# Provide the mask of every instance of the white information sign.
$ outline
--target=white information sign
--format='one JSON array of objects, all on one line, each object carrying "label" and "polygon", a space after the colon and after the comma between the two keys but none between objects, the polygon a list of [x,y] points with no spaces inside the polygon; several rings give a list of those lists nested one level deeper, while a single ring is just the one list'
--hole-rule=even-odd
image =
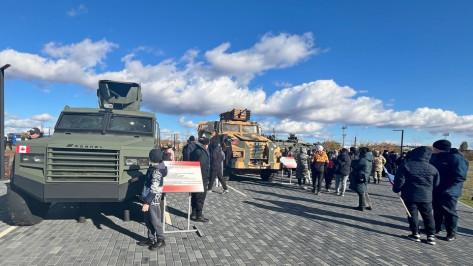
[{"label": "white information sign", "polygon": [[295,157],[281,157],[280,160],[281,164],[282,163],[284,168],[297,168],[297,164],[294,158]]},{"label": "white information sign", "polygon": [[168,169],[168,173],[163,182],[163,193],[184,192],[204,192],[201,171],[200,166],[200,162],[178,161],[164,161],[164,162]]}]

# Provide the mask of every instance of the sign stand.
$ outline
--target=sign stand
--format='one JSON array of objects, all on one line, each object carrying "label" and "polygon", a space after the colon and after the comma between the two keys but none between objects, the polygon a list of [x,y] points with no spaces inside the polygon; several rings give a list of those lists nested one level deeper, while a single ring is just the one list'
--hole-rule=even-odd
[{"label": "sign stand", "polygon": [[196,232],[200,237],[204,234],[198,229],[196,225],[192,225],[194,229],[191,229],[190,221],[191,207],[191,193],[202,193],[204,190],[199,162],[183,161],[166,161],[164,162],[168,169],[168,174],[163,181],[163,213],[166,209],[167,203],[167,193],[178,193],[187,192],[188,194],[187,229],[168,231],[165,230],[166,222],[166,215],[162,215],[163,231],[165,233],[179,233]]},{"label": "sign stand", "polygon": [[[164,214],[163,217],[162,221],[163,225],[163,232],[166,233],[179,233],[196,232],[201,238],[203,235],[199,229],[194,225],[194,228],[196,229],[190,229],[190,224],[191,204],[191,193],[189,193],[188,200],[188,204],[187,223],[187,230],[181,230],[167,231],[165,230],[166,222],[166,217]],[[166,193],[163,193],[164,201],[163,209],[166,210],[167,202],[167,200]]]},{"label": "sign stand", "polygon": [[283,167],[282,171],[281,172],[281,183],[282,181],[284,169],[287,169],[289,173],[289,184],[292,184],[292,170],[297,168],[297,164],[294,158],[295,157],[281,157],[280,162],[282,163]]}]

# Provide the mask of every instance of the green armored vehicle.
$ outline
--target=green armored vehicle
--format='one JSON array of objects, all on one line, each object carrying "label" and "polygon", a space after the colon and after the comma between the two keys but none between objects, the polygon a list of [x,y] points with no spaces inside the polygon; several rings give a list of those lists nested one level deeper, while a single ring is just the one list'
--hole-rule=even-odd
[{"label": "green armored vehicle", "polygon": [[312,150],[315,149],[315,144],[308,143],[302,140],[299,140],[295,134],[289,134],[289,136],[287,140],[273,139],[273,140],[281,149],[284,157],[291,146],[293,151],[296,154],[300,152],[300,148],[304,147],[308,150]]},{"label": "green armored vehicle", "polygon": [[259,174],[263,180],[272,181],[276,178],[277,172],[280,168],[280,164],[279,160],[281,156],[280,148],[276,144],[266,137],[262,135],[261,126],[255,122],[250,122],[250,110],[234,109],[231,111],[220,114],[220,121],[201,121],[198,126],[198,137],[207,137],[220,143],[225,154],[225,169],[228,174],[247,174],[245,173]]},{"label": "green armored vehicle", "polygon": [[[7,194],[10,217],[16,225],[32,225],[41,222],[48,210],[51,203],[58,202],[127,202],[141,192],[138,182],[130,183],[130,179],[145,174],[149,166],[148,156],[149,150],[158,145],[156,116],[152,113],[139,111],[142,97],[140,84],[135,83],[100,80],[97,92],[100,108],[75,108],[65,107],[58,119],[52,136],[18,142],[10,184]],[[127,215],[125,210],[125,221]]]}]

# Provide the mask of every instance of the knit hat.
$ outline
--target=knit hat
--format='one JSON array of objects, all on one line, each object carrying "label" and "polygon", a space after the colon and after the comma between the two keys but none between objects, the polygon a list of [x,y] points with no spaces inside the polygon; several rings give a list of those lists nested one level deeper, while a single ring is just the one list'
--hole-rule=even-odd
[{"label": "knit hat", "polygon": [[321,145],[317,145],[316,148],[317,151],[323,151],[323,146]]},{"label": "knit hat", "polygon": [[433,147],[437,148],[438,150],[447,151],[447,152],[450,151],[451,147],[451,142],[447,140],[443,139],[442,139],[433,143]]},{"label": "knit hat", "polygon": [[161,150],[162,149],[155,149],[157,148],[150,150],[149,155],[149,157],[152,163],[160,163],[162,161],[163,153]]},{"label": "knit hat", "polygon": [[200,137],[198,140],[198,142],[202,144],[203,145],[208,145],[210,142],[209,138],[204,137]]},{"label": "knit hat", "polygon": [[188,140],[191,141],[195,141],[195,137],[192,135],[191,135]]},{"label": "knit hat", "polygon": [[32,128],[32,129],[28,131],[30,135],[36,134],[40,134],[41,133],[39,129],[35,127],[36,128]]}]

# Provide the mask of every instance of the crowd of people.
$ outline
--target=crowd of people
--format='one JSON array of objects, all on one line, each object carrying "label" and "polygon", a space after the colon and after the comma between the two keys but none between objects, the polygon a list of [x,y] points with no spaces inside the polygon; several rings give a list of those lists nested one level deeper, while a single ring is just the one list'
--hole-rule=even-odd
[{"label": "crowd of people", "polygon": [[[459,150],[451,147],[449,140],[438,140],[430,147],[422,146],[403,153],[399,156],[393,151],[384,150],[382,154],[376,150],[371,151],[368,147],[341,149],[337,151],[326,151],[320,143],[312,150],[302,147],[296,152],[290,146],[285,155],[297,159],[296,175],[300,188],[306,190],[308,184],[312,185],[312,194],[321,195],[323,185],[326,193],[332,192],[332,182],[335,181],[333,193],[344,198],[347,187],[358,195],[358,204],[354,209],[361,211],[373,209],[368,190],[368,183],[379,184],[384,176],[392,176],[392,191],[399,195],[407,211],[409,228],[411,232],[408,238],[417,242],[421,241],[420,232],[425,231],[427,244],[436,245],[436,238],[445,228],[447,241],[454,241],[457,236],[457,226],[459,218],[456,209],[459,198],[462,192],[462,184],[466,180],[469,164]],[[162,195],[163,178],[167,175],[167,168],[163,161],[175,161],[175,148],[169,143],[159,148],[150,149],[149,156],[151,164],[144,178],[144,184],[142,195],[144,219],[148,232],[148,239],[136,243],[142,246],[147,245],[152,251],[166,246],[162,227],[160,203]],[[207,191],[212,191],[217,178],[223,189],[222,195],[228,193],[227,179],[223,175],[225,155],[220,144],[205,137],[201,137],[196,141],[194,136],[190,136],[182,151],[182,161],[199,161],[204,192],[191,193],[191,219],[197,222],[209,222],[203,213]],[[28,132],[31,139],[39,138],[43,135],[38,128],[34,128]],[[424,229],[419,229],[418,213],[423,219]]]},{"label": "crowd of people", "polygon": [[[422,146],[405,153],[398,157],[394,152],[371,150],[367,147],[345,149],[326,152],[323,146],[319,144],[312,151],[303,146],[296,152],[288,149],[288,154],[295,158],[297,163],[296,176],[301,190],[311,183],[314,195],[322,195],[322,187],[325,186],[325,193],[331,193],[333,179],[335,182],[333,194],[344,197],[348,187],[358,195],[358,204],[354,209],[361,211],[373,209],[368,190],[368,183],[380,184],[383,176],[394,176],[392,183],[392,191],[398,194],[402,199],[408,214],[408,222],[411,233],[408,238],[417,242],[421,242],[418,214],[422,217],[428,244],[436,245],[436,236],[445,228],[447,241],[456,240],[458,219],[456,207],[468,169],[468,162],[458,150],[453,148],[448,140],[440,140],[433,143],[433,148]],[[223,176],[223,165],[225,154],[218,142],[202,137],[197,140],[191,135],[183,149],[183,161],[199,161],[204,192],[191,193],[191,220],[204,223],[210,221],[203,214],[205,200],[208,191],[212,189],[217,178],[224,188],[222,194],[228,193],[227,181]],[[141,246],[148,245],[152,251],[165,246],[161,220],[161,212],[158,202],[161,197],[163,180],[167,173],[167,168],[164,164],[165,160],[175,160],[174,151],[169,144],[157,149],[151,149],[149,156],[151,165],[145,177],[142,199],[145,224],[148,229],[148,239],[136,243]]]},{"label": "crowd of people", "polygon": [[297,163],[296,175],[300,189],[307,189],[308,182],[312,182],[312,194],[321,195],[323,183],[325,183],[325,192],[331,192],[332,181],[335,180],[334,193],[339,196],[345,196],[347,186],[358,195],[358,205],[354,209],[361,211],[374,209],[368,192],[368,183],[379,184],[386,175],[394,177],[391,181],[393,185],[392,190],[400,196],[408,212],[408,222],[411,233],[408,237],[415,241],[420,241],[418,214],[420,214],[424,222],[427,244],[436,245],[436,235],[440,234],[444,227],[447,234],[445,238],[448,242],[456,239],[458,218],[456,206],[462,191],[462,185],[466,178],[469,164],[458,149],[451,148],[451,144],[447,139],[434,142],[432,147],[422,146],[403,153],[399,156],[393,151],[384,150],[382,154],[378,151],[363,147],[358,148],[352,147],[348,150],[344,147],[339,151],[332,151],[326,152],[322,145],[316,145],[315,149],[311,151],[303,146],[294,157]]}]

